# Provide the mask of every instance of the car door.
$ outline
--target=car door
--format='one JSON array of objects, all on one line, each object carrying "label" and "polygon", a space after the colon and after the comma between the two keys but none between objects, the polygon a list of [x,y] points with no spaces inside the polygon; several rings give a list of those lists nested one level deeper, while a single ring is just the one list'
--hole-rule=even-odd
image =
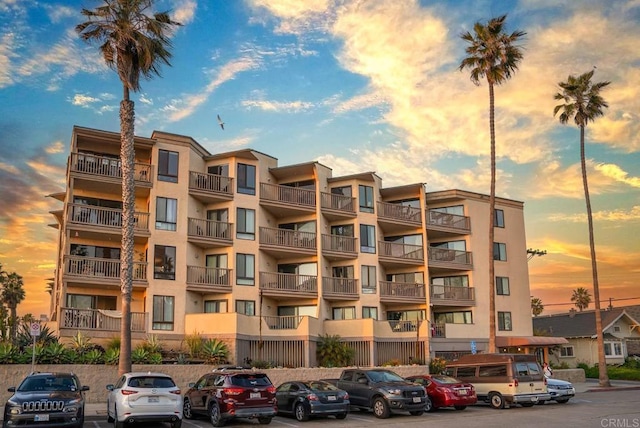
[{"label": "car door", "polygon": [[277,406],[279,411],[286,412],[288,413],[292,411],[292,399],[295,398],[295,394],[293,390],[295,384],[289,383],[284,383],[277,388],[276,393]]},{"label": "car door", "polygon": [[210,375],[204,375],[198,380],[194,386],[193,390],[191,391],[189,399],[191,400],[192,411],[198,413],[202,414],[207,412],[207,399],[214,382],[216,376]]},{"label": "car door", "polygon": [[353,392],[353,397],[350,392],[351,403],[355,405],[360,406],[369,407],[369,392],[370,388],[369,383],[369,379],[363,371],[354,371],[351,383],[351,387]]}]

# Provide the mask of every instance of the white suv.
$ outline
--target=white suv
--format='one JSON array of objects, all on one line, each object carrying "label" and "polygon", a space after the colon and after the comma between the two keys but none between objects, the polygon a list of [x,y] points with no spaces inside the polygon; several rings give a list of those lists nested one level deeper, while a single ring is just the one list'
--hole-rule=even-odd
[{"label": "white suv", "polygon": [[110,384],[106,387],[109,392],[107,402],[108,422],[114,423],[114,427],[119,428],[123,427],[125,423],[144,422],[169,422],[172,428],[180,428],[182,424],[183,412],[183,400],[180,390],[170,376],[162,373],[142,372],[132,372],[122,375],[115,385]]}]

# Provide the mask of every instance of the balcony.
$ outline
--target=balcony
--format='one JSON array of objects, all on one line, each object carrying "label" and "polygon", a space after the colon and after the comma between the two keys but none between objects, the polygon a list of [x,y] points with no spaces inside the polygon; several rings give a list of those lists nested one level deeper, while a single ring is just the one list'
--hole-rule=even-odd
[{"label": "balcony", "polygon": [[428,247],[428,264],[430,269],[435,268],[443,269],[466,270],[471,270],[473,266],[472,261],[472,253],[466,251],[432,247]]},{"label": "balcony", "polygon": [[446,324],[442,323],[433,323],[431,329],[431,337],[438,338],[446,338]]},{"label": "balcony", "polygon": [[407,244],[383,241],[379,241],[379,262],[387,267],[416,266],[420,266],[424,265],[424,251],[422,245]]},{"label": "balcony", "polygon": [[[120,287],[120,266],[121,264],[119,259],[106,259],[69,255],[64,257],[65,266],[64,275],[64,280],[70,283],[72,282],[76,285],[83,284],[88,284],[111,285]],[[134,286],[147,286],[147,262],[133,262],[133,278]]]},{"label": "balcony", "polygon": [[322,254],[330,260],[336,260],[353,259],[358,257],[357,250],[357,238],[353,237],[338,235],[322,234]]},{"label": "balcony", "polygon": [[261,227],[259,229],[259,239],[260,249],[278,258],[301,254],[312,255],[317,255],[316,233],[286,229]]},{"label": "balcony", "polygon": [[[89,309],[63,308],[61,310],[59,329],[88,330],[110,332],[120,332],[121,328],[121,311]],[[147,318],[147,313],[143,312],[131,312],[131,332],[146,332]]]},{"label": "balcony", "polygon": [[[71,153],[70,163],[70,171],[72,176],[81,182],[83,189],[121,194],[122,176],[122,171],[120,160],[114,157],[80,153]],[[149,191],[153,185],[153,165],[146,163],[134,163],[134,177],[136,189],[136,195],[148,195]]]},{"label": "balcony", "polygon": [[321,206],[322,214],[330,220],[337,220],[356,217],[355,202],[355,198],[348,196],[323,192],[321,192]]},{"label": "balcony", "polygon": [[203,267],[197,266],[187,266],[187,290],[192,291],[196,291],[216,293],[232,293],[231,278],[232,270],[224,268]]},{"label": "balcony", "polygon": [[[105,238],[102,234],[112,234],[114,239],[121,239],[122,225],[122,210],[81,204],[69,204],[67,208],[68,212],[68,227],[73,230],[83,231],[83,238],[100,240]],[[137,238],[150,237],[149,224],[149,213],[143,212],[134,212],[134,236]]]},{"label": "balcony", "polygon": [[260,183],[260,202],[261,206],[274,215],[278,217],[289,217],[299,215],[303,215],[316,212],[316,192],[312,190],[288,186],[265,183]]},{"label": "balcony", "polygon": [[270,296],[295,299],[306,298],[318,298],[317,276],[313,275],[306,275],[285,273],[267,272],[260,272],[259,277],[259,285],[261,293],[265,296]]},{"label": "balcony", "polygon": [[225,222],[210,220],[192,218],[188,218],[188,227],[187,236],[188,242],[192,243],[197,246],[204,249],[225,247],[233,245],[233,224]]},{"label": "balcony", "polygon": [[302,337],[315,336],[322,334],[322,324],[317,318],[308,316],[249,316],[233,312],[227,313],[194,313],[185,315],[185,331],[197,331],[207,335],[240,335],[257,339],[261,337],[265,340],[276,340],[280,338],[294,338],[298,339]]},{"label": "balcony", "polygon": [[328,320],[324,321],[324,334],[334,335],[338,335],[345,341],[360,340],[363,338],[388,339],[392,341],[400,339],[403,341],[414,341],[418,338],[426,338],[429,334],[429,324],[423,320],[418,321],[414,320],[409,321],[397,320],[351,319],[353,320]]},{"label": "balcony", "polygon": [[382,202],[377,202],[378,223],[383,230],[389,234],[397,233],[407,229],[414,230],[422,226],[422,210],[419,208],[397,204]]},{"label": "balcony", "polygon": [[427,217],[427,230],[430,237],[438,238],[453,234],[456,235],[465,235],[470,233],[470,218],[466,216],[440,212],[433,210],[429,210]]},{"label": "balcony", "polygon": [[344,300],[356,300],[359,298],[358,279],[350,278],[324,277],[322,279],[323,288],[322,291],[322,297],[329,301]]},{"label": "balcony", "polygon": [[470,306],[475,305],[475,300],[474,287],[450,286],[430,284],[430,301],[433,305],[452,306]]},{"label": "balcony", "polygon": [[189,174],[189,194],[200,201],[206,204],[219,202],[228,201],[233,199],[233,178],[219,175],[190,171]]},{"label": "balcony", "polygon": [[387,303],[426,303],[425,284],[384,281],[379,281],[380,289],[380,301]]}]

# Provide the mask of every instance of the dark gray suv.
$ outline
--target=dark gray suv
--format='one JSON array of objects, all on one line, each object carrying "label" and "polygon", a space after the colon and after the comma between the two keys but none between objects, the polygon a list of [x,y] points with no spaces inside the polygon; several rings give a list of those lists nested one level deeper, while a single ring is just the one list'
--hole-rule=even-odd
[{"label": "dark gray suv", "polygon": [[8,391],[13,393],[5,405],[3,424],[3,428],[15,426],[71,427],[78,428],[82,427],[84,422],[84,411],[85,403],[84,392],[89,390],[89,386],[82,386],[77,376],[72,373],[33,372],[27,376],[18,387],[9,387]]}]

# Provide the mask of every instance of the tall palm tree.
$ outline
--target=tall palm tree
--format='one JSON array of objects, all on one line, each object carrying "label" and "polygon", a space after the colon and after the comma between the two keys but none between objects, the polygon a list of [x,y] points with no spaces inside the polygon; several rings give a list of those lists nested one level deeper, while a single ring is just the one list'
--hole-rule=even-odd
[{"label": "tall palm tree", "polygon": [[608,105],[599,92],[612,82],[606,81],[594,83],[591,81],[595,70],[594,69],[579,76],[569,75],[566,82],[559,82],[560,92],[555,94],[554,99],[563,102],[554,108],[554,116],[560,112],[559,119],[560,123],[566,124],[572,119],[580,130],[580,156],[582,177],[587,213],[592,274],[594,294],[596,329],[597,334],[599,369],[599,385],[604,386],[610,386],[606,365],[600,305],[600,299],[598,279],[592,213],[588,186],[585,151],[585,129],[589,122],[593,122],[598,117],[603,116],[604,110]]},{"label": "tall palm tree", "polygon": [[531,300],[531,307],[533,316],[536,317],[541,314],[544,310],[544,306],[542,300],[539,298],[532,297]]},{"label": "tall palm tree", "polygon": [[92,10],[82,8],[82,14],[86,17],[87,21],[76,26],[76,31],[85,42],[100,42],[100,50],[107,65],[118,73],[123,89],[123,98],[120,104],[122,185],[123,213],[122,217],[121,270],[120,275],[122,300],[121,343],[119,365],[119,374],[131,371],[131,302],[133,271],[135,190],[134,177],[134,102],[129,99],[129,91],[140,91],[140,77],[150,79],[155,75],[160,76],[159,68],[162,63],[169,65],[171,43],[169,39],[174,27],[180,24],[170,19],[169,12],[151,13],[154,0],[102,0],[102,5]]},{"label": "tall palm tree", "polygon": [[522,50],[516,43],[527,33],[520,31],[515,31],[510,34],[504,33],[506,15],[491,19],[485,26],[478,21],[474,26],[474,35],[467,31],[460,36],[468,45],[465,50],[467,57],[463,59],[459,67],[461,71],[466,68],[470,69],[470,79],[475,85],[480,85],[481,79],[486,79],[489,87],[489,113],[491,172],[491,177],[489,207],[489,282],[489,339],[488,352],[492,353],[496,352],[495,276],[494,271],[494,249],[495,187],[496,177],[495,144],[495,131],[494,86],[502,84],[512,76],[523,57]]},{"label": "tall palm tree", "polygon": [[23,287],[23,278],[15,272],[2,275],[2,285],[1,296],[2,302],[6,305],[10,312],[10,318],[9,322],[10,332],[10,337],[12,341],[16,341],[17,326],[18,324],[17,309],[18,304],[25,299],[25,291]]},{"label": "tall palm tree", "polygon": [[587,309],[592,300],[591,295],[587,289],[583,287],[579,287],[572,292],[571,300],[581,313],[585,309]]}]

